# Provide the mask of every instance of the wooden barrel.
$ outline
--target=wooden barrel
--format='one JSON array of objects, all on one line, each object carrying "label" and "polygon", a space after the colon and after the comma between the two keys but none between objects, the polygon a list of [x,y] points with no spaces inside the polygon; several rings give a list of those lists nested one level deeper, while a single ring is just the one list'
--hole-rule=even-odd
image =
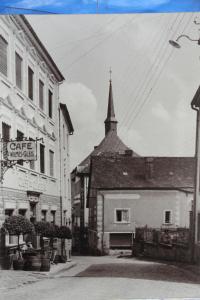
[{"label": "wooden barrel", "polygon": [[13,269],[16,270],[23,270],[24,264],[24,260],[23,259],[19,259],[17,260],[13,260]]},{"label": "wooden barrel", "polygon": [[25,260],[24,266],[24,270],[29,271],[40,271],[41,265],[41,258],[37,256],[27,256]]},{"label": "wooden barrel", "polygon": [[45,257],[42,257],[41,260],[41,266],[40,271],[46,272],[50,271],[50,259]]}]

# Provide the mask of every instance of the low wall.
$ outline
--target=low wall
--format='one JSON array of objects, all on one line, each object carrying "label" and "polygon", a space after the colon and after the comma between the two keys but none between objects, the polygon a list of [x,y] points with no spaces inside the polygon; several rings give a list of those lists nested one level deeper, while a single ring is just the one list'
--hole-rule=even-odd
[{"label": "low wall", "polygon": [[[137,242],[134,244],[133,251],[133,255],[136,256],[142,256],[155,259],[167,260],[168,261],[187,262],[187,263],[191,262],[191,252],[189,247],[187,246],[180,245],[176,244],[172,245],[161,244],[146,242]],[[199,259],[200,257],[200,249],[199,251]]]}]

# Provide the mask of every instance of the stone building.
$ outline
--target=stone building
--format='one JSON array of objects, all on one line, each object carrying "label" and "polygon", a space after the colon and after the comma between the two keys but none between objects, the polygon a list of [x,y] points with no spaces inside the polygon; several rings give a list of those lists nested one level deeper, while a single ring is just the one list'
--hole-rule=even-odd
[{"label": "stone building", "polygon": [[192,206],[194,179],[195,160],[191,157],[131,157],[123,155],[109,157],[100,157],[96,156],[91,158],[91,166],[88,197],[89,217],[89,248],[94,253],[108,254],[114,250],[131,249],[136,228],[147,226],[153,228],[189,228],[190,222],[190,213]]},{"label": "stone building", "polygon": [[69,137],[73,132],[73,126],[66,105],[59,103],[59,86],[63,83],[64,78],[57,66],[25,17],[21,15],[0,16],[0,132],[2,140],[1,145],[1,166],[5,165],[8,166],[7,159],[4,152],[5,142],[11,139],[24,140],[37,140],[37,160],[24,162],[19,160],[12,168],[1,168],[1,174],[4,178],[0,188],[0,225],[4,222],[5,218],[14,214],[21,214],[32,220],[45,220],[59,224],[64,223],[71,224],[71,201],[70,197],[71,191],[69,176],[69,161],[70,157],[69,148]]},{"label": "stone building", "polygon": [[72,171],[71,175],[72,193],[73,219],[74,239],[75,237],[74,245],[77,250],[83,250],[87,247],[88,239],[87,235],[88,221],[87,195],[88,191],[88,184],[90,173],[90,160],[92,156],[109,156],[115,154],[124,154],[135,157],[139,155],[130,149],[122,142],[117,133],[117,120],[115,115],[112,86],[112,82],[110,79],[109,86],[109,92],[108,101],[107,116],[105,122],[105,136],[98,146],[95,146],[92,152]]}]

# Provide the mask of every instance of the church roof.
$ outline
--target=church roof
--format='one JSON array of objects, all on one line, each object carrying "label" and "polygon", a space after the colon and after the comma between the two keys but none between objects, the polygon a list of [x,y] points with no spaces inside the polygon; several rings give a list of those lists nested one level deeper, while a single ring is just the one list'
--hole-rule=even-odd
[{"label": "church roof", "polygon": [[95,191],[98,189],[111,189],[109,190],[118,189],[180,189],[188,191],[192,191],[194,184],[195,163],[195,159],[191,157],[132,157],[121,155],[114,157],[97,157],[99,156],[92,157],[91,164],[90,182],[89,185],[90,189],[89,193],[90,197],[95,196]]},{"label": "church roof", "polygon": [[[91,157],[94,156],[111,156],[114,154],[126,154],[124,153],[128,150],[130,150],[121,140],[118,136],[116,132],[112,131],[110,131],[104,138],[100,143],[99,145],[95,147],[93,151],[79,164],[79,167],[82,167],[82,172],[89,173],[90,161]],[[138,156],[138,154],[133,151],[132,152],[132,156]]]},{"label": "church roof", "polygon": [[93,151],[78,165],[77,169],[78,173],[89,173],[90,171],[90,162],[91,156],[97,155],[98,156],[111,156],[114,154],[123,154],[127,151],[132,151],[132,156],[139,156],[138,154],[133,151],[123,143],[117,134],[117,123],[118,123],[115,117],[114,106],[113,98],[112,83],[111,79],[110,78],[109,85],[108,107],[107,110],[107,117],[104,123],[105,123],[105,136],[98,146],[95,146]]}]

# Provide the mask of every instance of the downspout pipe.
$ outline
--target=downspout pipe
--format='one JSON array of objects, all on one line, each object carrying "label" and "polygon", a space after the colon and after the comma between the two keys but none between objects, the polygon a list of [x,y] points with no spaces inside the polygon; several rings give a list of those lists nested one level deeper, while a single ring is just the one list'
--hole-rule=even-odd
[{"label": "downspout pipe", "polygon": [[60,103],[59,105],[59,109],[58,107],[59,113],[59,157],[60,169],[60,173],[59,188],[60,204],[60,225],[63,225],[63,210],[62,195],[61,193],[62,189],[62,168],[61,151],[61,114]]}]

